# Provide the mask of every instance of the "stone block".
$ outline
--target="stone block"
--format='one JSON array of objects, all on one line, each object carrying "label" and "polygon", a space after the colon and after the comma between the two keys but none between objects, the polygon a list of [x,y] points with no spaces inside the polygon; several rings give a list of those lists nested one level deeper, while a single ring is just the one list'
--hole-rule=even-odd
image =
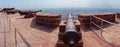
[{"label": "stone block", "polygon": [[97,17],[105,20],[111,22],[115,21],[115,13],[100,13],[96,14],[78,14],[78,19],[80,22],[82,27],[90,27],[90,22],[91,24],[90,19],[91,17],[91,21],[98,25],[102,24],[101,23],[101,20],[100,20],[96,18],[91,16],[96,16]]},{"label": "stone block", "polygon": [[57,14],[48,14],[40,13],[40,12],[36,14],[35,18],[36,24],[40,24],[41,25],[42,24],[44,26],[53,27],[57,27],[59,24],[61,20],[61,15]]}]

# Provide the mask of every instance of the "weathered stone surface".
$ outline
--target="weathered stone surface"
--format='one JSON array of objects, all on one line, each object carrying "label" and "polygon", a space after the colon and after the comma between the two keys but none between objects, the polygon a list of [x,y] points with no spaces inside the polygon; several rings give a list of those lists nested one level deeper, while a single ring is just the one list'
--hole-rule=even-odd
[{"label": "weathered stone surface", "polygon": [[120,13],[116,13],[118,18],[120,18]]},{"label": "weathered stone surface", "polygon": [[49,14],[37,13],[35,19],[35,23],[41,25],[52,27],[54,27],[58,26],[61,20],[61,15],[57,14]]},{"label": "weathered stone surface", "polygon": [[3,8],[0,12],[6,12],[8,14],[14,14],[18,12],[18,10],[14,8]]},{"label": "weathered stone surface", "polygon": [[[32,19],[34,18],[23,19],[19,19],[17,18],[21,18],[24,16],[19,16],[19,14],[15,15],[9,15],[10,18],[13,22],[17,28],[26,40],[30,43],[32,47],[55,47],[56,44],[58,39],[59,27],[52,30],[49,28],[45,28],[44,26],[41,28],[35,28],[36,27],[40,27],[40,26],[32,24],[32,25],[36,26],[34,28],[32,27],[30,26],[32,22]],[[83,42],[84,42],[83,45],[85,47],[114,47],[110,45],[101,39],[104,39],[102,38],[101,38],[97,35],[94,33],[94,31],[98,34],[102,34],[101,33],[101,30],[96,30],[92,31],[94,30],[85,30],[81,29]],[[117,28],[116,25],[111,25],[113,26],[109,26],[106,30],[106,28],[103,28],[107,31],[103,32],[102,31],[103,35],[102,33],[103,36],[106,40],[112,42],[109,44],[113,44],[118,46],[118,47],[120,46],[119,39],[119,34],[120,34],[118,26]],[[7,39],[7,46],[9,47],[13,47],[15,46],[11,46],[14,45],[14,41],[11,41],[11,39],[14,40],[14,36],[13,33],[14,35],[13,27],[11,28],[12,30],[8,33],[6,33]],[[4,47],[4,33],[1,33],[0,36],[0,43],[1,41],[0,46],[3,47]],[[18,39],[19,43],[18,41],[19,46],[24,47],[29,47],[23,44],[25,44],[23,40],[21,38],[19,39],[18,37]],[[1,30],[0,32],[4,32],[4,26],[0,26],[3,28],[0,28],[1,29],[3,29],[3,31]],[[4,15],[0,13],[1,15],[2,16],[6,16]],[[7,28],[8,27],[9,26],[5,24]],[[6,32],[8,31],[8,28],[5,30],[7,30]],[[59,45],[62,47],[61,45],[63,44]],[[5,18],[0,18],[3,19]],[[113,33],[115,34],[112,34]],[[18,36],[19,38],[19,35]],[[13,37],[10,37],[11,36]]]},{"label": "weathered stone surface", "polygon": [[80,22],[83,28],[84,27],[90,27],[90,18],[93,20],[91,21],[99,25],[101,24],[101,20],[97,19],[93,17],[90,17],[94,15],[95,16],[103,19],[111,22],[115,21],[115,13],[101,13],[97,14],[78,14],[78,19]]},{"label": "weathered stone surface", "polygon": [[30,11],[23,17],[26,18],[31,18],[35,16],[35,14]]},{"label": "weathered stone surface", "polygon": [[21,10],[18,11],[20,15],[25,15],[24,18],[31,18],[35,16],[35,13],[32,11],[19,11]]},{"label": "weathered stone surface", "polygon": [[9,14],[14,14],[18,12],[17,10],[7,10],[6,13]]},{"label": "weathered stone surface", "polygon": [[24,18],[31,18],[35,16],[36,14],[40,12],[41,14],[42,10],[34,11],[19,11],[21,10],[18,11],[20,15],[25,15]]}]

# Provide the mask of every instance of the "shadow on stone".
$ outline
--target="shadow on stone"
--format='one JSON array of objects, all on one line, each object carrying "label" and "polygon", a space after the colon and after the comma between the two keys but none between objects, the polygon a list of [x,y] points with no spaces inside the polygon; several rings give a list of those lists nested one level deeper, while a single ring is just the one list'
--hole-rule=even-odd
[{"label": "shadow on stone", "polygon": [[38,30],[50,33],[56,29],[56,26],[55,28],[46,26],[36,24],[35,21],[35,19],[33,17],[30,27],[34,28]]},{"label": "shadow on stone", "polygon": [[[99,30],[101,29],[96,26],[92,24],[92,27],[88,27],[80,28],[83,30],[87,32],[88,31],[92,31],[91,28],[95,30]],[[105,29],[105,28],[113,26],[112,24],[107,23],[103,23],[102,28]],[[119,22],[115,21],[111,23],[120,24]],[[102,26],[100,25],[99,25],[100,27]]]}]

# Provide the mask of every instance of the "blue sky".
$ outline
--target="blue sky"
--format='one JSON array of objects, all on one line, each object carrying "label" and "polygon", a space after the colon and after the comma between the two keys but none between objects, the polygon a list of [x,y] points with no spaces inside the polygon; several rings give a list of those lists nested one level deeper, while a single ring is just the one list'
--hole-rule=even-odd
[{"label": "blue sky", "polygon": [[3,7],[1,8],[6,7],[13,7],[22,9],[26,8],[30,9],[39,8],[120,8],[120,0],[0,0],[0,7]]}]

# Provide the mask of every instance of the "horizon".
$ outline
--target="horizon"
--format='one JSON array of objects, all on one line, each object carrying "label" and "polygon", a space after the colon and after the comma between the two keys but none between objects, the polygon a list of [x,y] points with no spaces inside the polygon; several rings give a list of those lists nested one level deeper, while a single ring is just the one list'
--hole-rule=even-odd
[{"label": "horizon", "polygon": [[[87,9],[94,10],[120,10],[120,8],[16,8],[14,9],[23,10],[34,10],[32,11],[37,10],[56,10],[56,9],[58,10],[61,9],[59,10],[64,9],[70,10],[70,9],[74,10],[78,9],[79,10],[89,10]],[[15,8],[13,7],[8,7],[11,8]],[[4,9],[2,8],[0,8],[0,9]],[[8,8],[7,6],[6,8]]]},{"label": "horizon", "polygon": [[8,0],[10,1],[6,0],[0,0],[0,8],[9,8],[13,7],[19,9],[38,9],[53,8],[95,8],[102,9],[106,8],[111,9],[109,8],[113,9],[111,8],[118,9],[120,8],[120,4],[119,6],[120,2],[119,4],[120,0]]}]

